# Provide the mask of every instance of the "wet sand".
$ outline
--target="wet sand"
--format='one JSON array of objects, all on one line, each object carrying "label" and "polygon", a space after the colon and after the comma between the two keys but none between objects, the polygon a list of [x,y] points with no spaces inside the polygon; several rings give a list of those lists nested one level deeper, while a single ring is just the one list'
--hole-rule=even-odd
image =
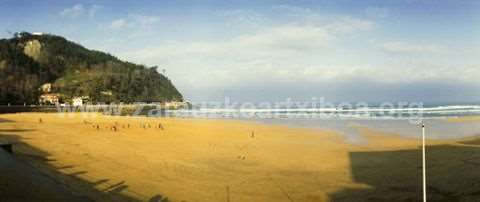
[{"label": "wet sand", "polygon": [[[319,129],[295,128],[277,125],[260,124],[243,121],[162,118],[116,117],[98,115],[85,117],[80,114],[73,116],[62,116],[52,113],[0,114],[0,139],[14,143],[14,157],[26,162],[58,182],[65,184],[78,195],[100,201],[160,201],[167,198],[171,201],[370,201],[404,201],[421,199],[421,156],[419,139],[402,137],[365,128],[360,128],[362,136],[368,140],[366,144],[349,144],[343,137],[332,132]],[[428,155],[429,198],[433,200],[469,200],[480,196],[480,173],[476,172],[480,165],[480,151],[479,142],[474,137],[454,140],[429,140]]]}]

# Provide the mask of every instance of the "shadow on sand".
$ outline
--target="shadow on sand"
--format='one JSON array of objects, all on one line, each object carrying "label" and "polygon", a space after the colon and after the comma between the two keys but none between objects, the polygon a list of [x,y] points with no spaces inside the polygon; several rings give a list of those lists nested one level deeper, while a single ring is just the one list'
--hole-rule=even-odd
[{"label": "shadow on sand", "polygon": [[[56,161],[46,152],[25,143],[20,135],[11,134],[5,132],[23,132],[32,130],[0,130],[0,140],[14,144],[13,155],[7,154],[4,150],[0,151],[0,169],[0,193],[2,200],[13,201],[142,201],[147,200],[153,202],[167,202],[168,198],[159,194],[150,197],[141,195],[128,190],[128,186],[125,181],[113,182],[109,179],[103,179],[93,182],[84,180],[79,176],[89,173],[86,171],[79,171],[66,174],[60,171],[67,169],[72,169],[76,166],[70,165],[59,167],[52,166],[52,162]],[[107,188],[98,189],[99,184]],[[7,120],[0,120],[0,122],[7,122]]]},{"label": "shadow on sand", "polygon": [[[332,201],[421,201],[423,197],[422,192],[421,148],[417,150],[382,151],[368,152],[351,152],[349,155],[351,166],[351,174],[354,182],[368,185],[370,188],[361,189],[347,188],[329,195]],[[480,197],[480,139],[455,144],[427,146],[427,199],[430,201],[478,201]]]}]

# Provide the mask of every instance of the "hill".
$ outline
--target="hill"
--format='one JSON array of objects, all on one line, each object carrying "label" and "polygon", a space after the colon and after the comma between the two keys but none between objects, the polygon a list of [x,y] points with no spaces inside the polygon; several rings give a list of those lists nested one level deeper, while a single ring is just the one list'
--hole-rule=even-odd
[{"label": "hill", "polygon": [[157,72],[156,67],[147,67],[123,61],[107,53],[88,49],[62,37],[48,34],[33,34],[25,32],[15,34],[11,39],[0,39],[0,104],[21,104],[25,102],[29,104],[38,103],[38,98],[41,93],[39,88],[43,84],[52,83],[52,91],[61,94],[63,98],[67,99],[77,96],[89,96],[92,102],[150,102],[173,101],[182,101],[183,97],[167,77]]}]

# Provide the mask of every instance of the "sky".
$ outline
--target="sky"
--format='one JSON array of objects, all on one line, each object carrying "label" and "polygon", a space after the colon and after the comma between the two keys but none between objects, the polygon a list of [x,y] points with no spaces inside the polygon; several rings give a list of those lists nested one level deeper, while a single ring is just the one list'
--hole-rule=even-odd
[{"label": "sky", "polygon": [[355,0],[261,1],[117,1],[111,0],[53,1],[0,0],[0,38],[10,38],[13,32],[23,31],[48,33],[63,36],[88,48],[108,52],[125,60],[149,66],[158,66],[187,99],[195,102],[206,101],[221,101],[226,99],[245,102],[280,101],[287,99],[306,100],[321,98],[334,102],[347,101],[364,102],[397,101],[447,102],[480,102],[480,1],[426,0],[397,0],[359,1]]}]

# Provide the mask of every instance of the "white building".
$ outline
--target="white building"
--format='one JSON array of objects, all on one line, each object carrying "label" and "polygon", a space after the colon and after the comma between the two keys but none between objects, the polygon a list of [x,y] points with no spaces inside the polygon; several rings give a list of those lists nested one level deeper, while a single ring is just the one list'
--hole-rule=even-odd
[{"label": "white building", "polygon": [[42,85],[41,84],[40,90],[44,93],[50,93],[52,88],[52,87],[51,83],[46,83]]},{"label": "white building", "polygon": [[72,105],[75,106],[81,106],[83,105],[83,101],[82,97],[76,97],[72,98]]},{"label": "white building", "polygon": [[52,93],[50,94],[44,94],[39,97],[39,103],[41,104],[54,105],[58,105],[59,103],[59,94]]},{"label": "white building", "polygon": [[81,96],[79,97],[73,97],[72,100],[72,106],[83,106],[84,103],[88,102],[89,98],[89,96]]},{"label": "white building", "polygon": [[164,104],[165,108],[170,109],[177,109],[187,107],[189,107],[190,103],[187,101],[180,102],[178,101],[172,101],[168,102],[165,102]]}]

